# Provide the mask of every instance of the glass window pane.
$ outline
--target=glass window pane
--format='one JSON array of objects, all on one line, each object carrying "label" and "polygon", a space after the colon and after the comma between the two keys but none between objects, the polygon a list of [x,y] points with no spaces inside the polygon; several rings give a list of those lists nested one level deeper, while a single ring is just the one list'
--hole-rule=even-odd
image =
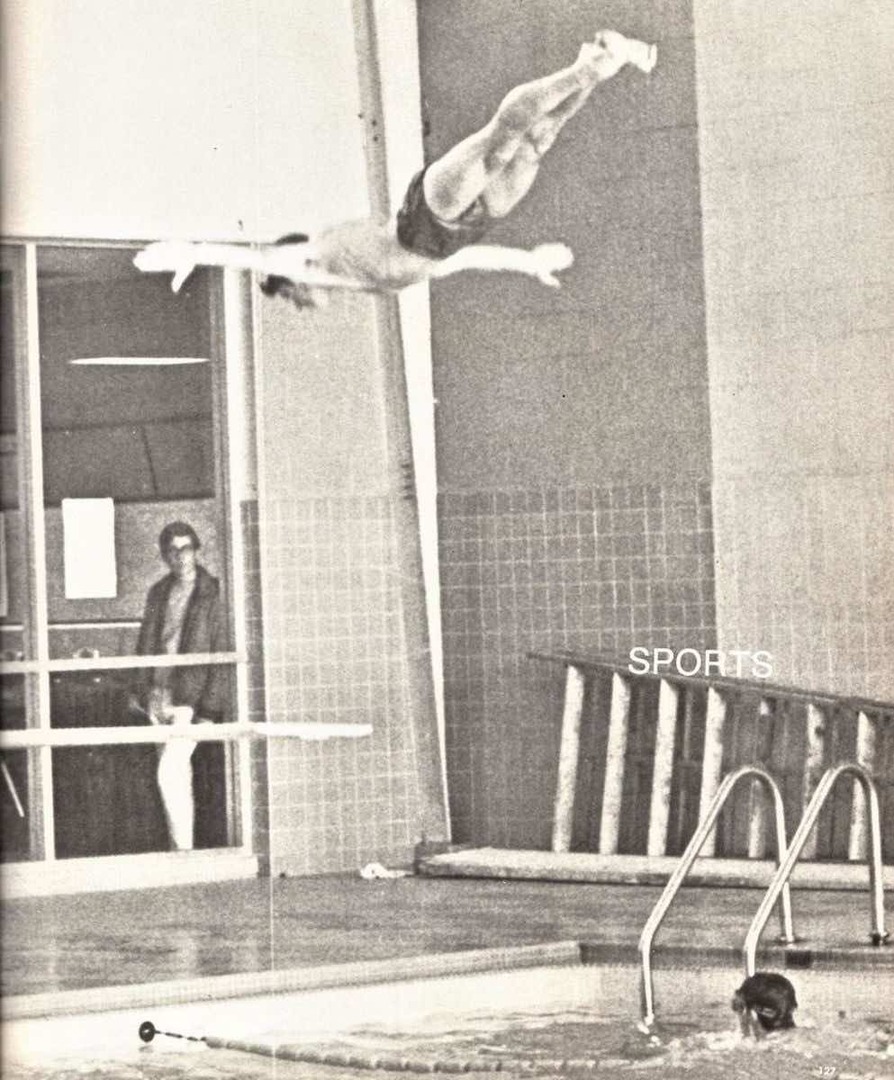
[{"label": "glass window pane", "polygon": [[195,272],[180,294],[173,294],[162,275],[141,274],[132,266],[133,249],[49,246],[39,248],[37,262],[50,657],[129,655],[135,651],[149,583],[167,570],[156,544],[163,526],[178,519],[190,523],[201,537],[203,561],[225,587],[226,548],[224,502],[215,444],[214,278],[210,272]]},{"label": "glass window pane", "polygon": [[[198,271],[176,296],[162,275],[142,275],[132,265],[133,250],[51,246],[37,250],[49,649],[51,658],[93,658],[228,651],[231,645],[223,455],[218,445],[220,400],[216,374],[219,275]],[[56,854],[65,858],[227,845],[233,836],[232,751],[219,744],[178,742],[170,744],[184,753],[162,753],[154,744],[55,748],[51,754]],[[235,720],[232,671],[214,667],[56,671],[50,681],[51,724],[54,728],[111,727],[166,721],[168,708],[194,707],[197,719]],[[165,526],[177,522],[174,545],[160,543]],[[152,704],[164,684],[164,709]],[[182,807],[192,792],[195,811]]]},{"label": "glass window pane", "polygon": [[[192,743],[176,740],[170,752],[151,744],[54,748],[52,752],[55,842],[57,858],[130,854],[190,847],[201,849],[227,846],[234,828],[229,811],[233,788],[231,759],[234,751],[222,743]],[[51,680],[52,720],[54,728],[151,725],[133,693],[140,671],[59,672]],[[223,666],[218,673],[224,698],[232,700],[232,670]],[[207,673],[209,669],[191,668],[192,673]]]},{"label": "glass window pane", "polygon": [[[33,857],[31,828],[34,815],[30,800],[33,787],[29,770],[36,765],[36,755],[32,750],[29,764],[29,752],[24,750],[4,750],[0,764],[2,771],[0,798],[2,802],[2,832],[0,836],[0,857],[4,862],[24,860]],[[0,678],[0,709],[2,713],[2,725],[4,730],[24,729],[26,725],[25,696],[25,676],[4,674]]]},{"label": "glass window pane", "polygon": [[197,270],[180,293],[174,296],[162,275],[141,274],[132,265],[133,250],[73,247],[41,248],[38,255],[38,294],[44,448],[44,493],[47,506],[57,506],[63,498],[111,497],[120,502],[212,497],[214,493],[213,412],[211,349],[211,273]]}]

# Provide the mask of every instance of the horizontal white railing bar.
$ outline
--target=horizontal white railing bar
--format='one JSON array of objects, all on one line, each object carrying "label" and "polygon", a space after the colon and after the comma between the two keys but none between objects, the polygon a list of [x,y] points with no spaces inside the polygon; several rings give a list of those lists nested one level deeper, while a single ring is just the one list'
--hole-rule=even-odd
[{"label": "horizontal white railing bar", "polygon": [[148,656],[118,656],[52,659],[45,661],[24,660],[0,663],[0,674],[26,674],[40,672],[124,670],[152,668],[205,666],[247,663],[247,654],[241,652],[171,654]]},{"label": "horizontal white railing bar", "polygon": [[371,736],[372,724],[309,722],[288,722],[204,723],[176,725],[153,725],[11,730],[0,731],[0,750],[27,749],[38,747],[68,747],[115,746],[135,744],[164,744],[177,740],[200,742],[230,741],[245,738],[297,739],[307,741],[322,741],[333,738],[358,738]]},{"label": "horizontal white railing bar", "polygon": [[139,628],[141,624],[140,620],[120,620],[110,619],[104,620],[100,619],[87,621],[65,621],[49,622],[48,626],[50,630],[77,630],[100,629],[132,629]]},{"label": "horizontal white railing bar", "polygon": [[671,670],[654,673],[648,672],[630,671],[627,659],[620,661],[615,657],[584,655],[564,651],[548,652],[533,650],[526,654],[529,659],[552,662],[575,667],[585,671],[599,671],[615,674],[638,681],[669,682],[676,686],[698,686],[723,691],[752,691],[766,697],[780,697],[812,703],[847,706],[870,712],[894,713],[894,703],[825,691],[809,691],[760,679],[715,675],[684,675]]}]

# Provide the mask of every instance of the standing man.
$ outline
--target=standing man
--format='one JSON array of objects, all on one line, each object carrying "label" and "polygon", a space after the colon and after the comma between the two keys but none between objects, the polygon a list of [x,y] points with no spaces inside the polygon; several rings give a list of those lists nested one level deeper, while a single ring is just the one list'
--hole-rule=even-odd
[{"label": "standing man", "polygon": [[[220,582],[196,560],[201,543],[193,527],[182,520],[166,524],[159,536],[159,550],[170,572],[149,588],[137,646],[138,655],[170,655],[217,652],[226,649],[220,599]],[[222,720],[226,691],[225,669],[220,664],[142,669],[138,705],[154,724],[189,724]],[[191,850],[194,844],[195,802],[192,758],[198,744],[187,739],[176,739],[159,746],[157,779],[172,846],[177,850]]]}]

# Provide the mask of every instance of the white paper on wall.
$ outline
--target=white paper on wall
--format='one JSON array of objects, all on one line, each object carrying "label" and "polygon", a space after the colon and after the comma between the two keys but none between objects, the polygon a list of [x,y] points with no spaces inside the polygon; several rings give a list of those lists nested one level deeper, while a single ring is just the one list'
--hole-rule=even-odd
[{"label": "white paper on wall", "polygon": [[69,599],[96,598],[114,598],[117,594],[117,575],[114,538],[114,504],[111,498],[62,499],[65,597]]}]

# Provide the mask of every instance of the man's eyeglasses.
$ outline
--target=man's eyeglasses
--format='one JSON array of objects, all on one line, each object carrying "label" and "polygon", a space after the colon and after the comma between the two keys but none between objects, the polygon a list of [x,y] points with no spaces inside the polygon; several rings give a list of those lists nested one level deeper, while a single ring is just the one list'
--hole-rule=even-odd
[{"label": "man's eyeglasses", "polygon": [[195,550],[195,545],[189,541],[181,545],[170,545],[166,550],[166,556],[175,556],[182,552],[190,552]]}]

